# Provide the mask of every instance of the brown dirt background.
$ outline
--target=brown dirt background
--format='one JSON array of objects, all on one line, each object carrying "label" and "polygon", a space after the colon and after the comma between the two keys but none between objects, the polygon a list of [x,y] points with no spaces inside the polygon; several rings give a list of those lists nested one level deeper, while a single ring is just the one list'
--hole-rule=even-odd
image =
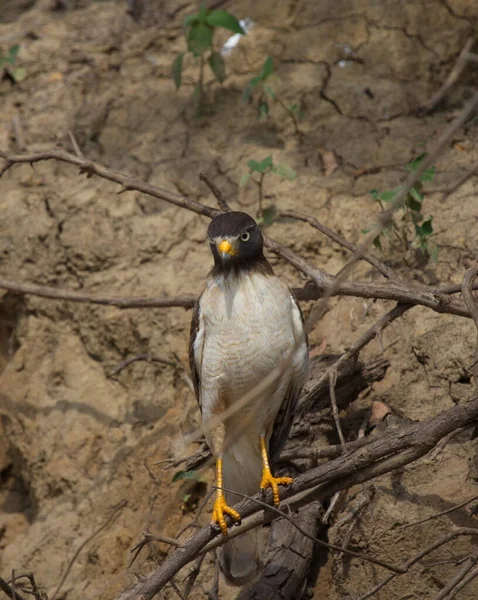
[{"label": "brown dirt background", "polygon": [[[19,62],[29,73],[22,83],[0,82],[0,149],[19,151],[11,120],[20,119],[28,151],[47,149],[57,143],[68,146],[68,130],[73,131],[85,155],[197,200],[213,203],[196,173],[206,169],[234,207],[238,207],[238,183],[248,159],[270,155],[298,171],[296,182],[269,177],[266,202],[314,215],[355,242],[377,211],[368,193],[371,188],[389,189],[404,181],[406,162],[428,148],[461,108],[478,80],[477,66],[470,65],[444,103],[432,115],[418,118],[415,111],[442,85],[466,39],[477,31],[478,5],[474,0],[379,1],[345,0],[230,1],[225,7],[240,18],[250,17],[256,25],[227,59],[228,78],[223,86],[209,83],[210,115],[195,119],[191,97],[197,69],[188,58],[183,87],[176,93],[169,74],[173,56],[184,49],[181,20],[196,7],[186,2],[151,2],[141,23],[133,23],[121,1],[68,1],[62,11],[54,0],[2,1],[0,8],[0,50],[20,43]],[[142,352],[186,360],[190,313],[182,309],[128,310],[49,301],[0,292],[0,575],[30,570],[51,597],[78,547],[105,522],[122,499],[128,503],[108,526],[86,544],[74,562],[57,598],[111,599],[139,573],[152,570],[155,558],[146,549],[129,569],[130,552],[149,520],[151,530],[173,535],[196,513],[181,514],[179,484],[170,484],[173,471],[153,462],[194,451],[195,446],[184,448],[183,437],[200,423],[196,403],[184,380],[169,367],[137,362],[114,379],[108,374],[125,357]],[[200,292],[210,261],[205,232],[208,220],[134,192],[117,195],[117,185],[78,175],[72,166],[52,162],[12,168],[0,182],[0,273],[6,278],[114,295],[168,295]],[[466,509],[404,531],[400,526],[447,508],[477,493],[473,440],[466,434],[454,439],[437,457],[424,459],[400,473],[375,480],[373,501],[359,515],[349,543],[352,549],[366,549],[393,563],[401,562],[456,525],[476,526],[476,518]],[[424,419],[467,399],[472,391],[469,371],[476,334],[470,321],[415,307],[383,335],[384,354],[391,362],[385,379],[363,393],[356,406],[366,408],[375,399],[384,400],[409,419]],[[478,161],[477,120],[460,132],[437,164],[437,179],[427,186],[426,212],[433,215],[439,262],[407,266],[400,256],[387,256],[402,276],[431,284],[462,281],[464,260],[476,257],[478,230],[477,176],[444,201],[442,192]],[[310,337],[312,345],[328,352],[342,352],[392,304],[340,297]],[[467,555],[472,543],[462,539],[441,549],[375,596],[381,600],[432,599],[457,570],[448,560]],[[304,115],[300,140],[277,108],[267,123],[258,122],[256,108],[240,104],[240,92],[268,55],[274,56],[285,102],[300,102]],[[355,598],[378,582],[385,572],[360,561],[329,557],[309,595],[314,598]],[[305,224],[277,222],[270,229],[271,236],[333,274],[343,267],[347,254]],[[324,177],[319,148],[335,153],[340,168]],[[290,266],[271,258],[278,271],[294,286],[304,282]],[[208,560],[192,598],[201,598],[210,585],[211,565]],[[339,512],[328,531],[331,542],[343,539]],[[461,600],[478,598],[477,581],[456,596]],[[368,361],[382,354],[378,342],[373,342],[361,356]],[[240,196],[255,210],[256,189],[249,187]],[[365,266],[354,275],[366,281],[379,276]],[[222,587],[221,598],[233,598],[235,592]],[[350,47],[361,61],[347,60]],[[175,597],[168,588],[161,597]]]}]

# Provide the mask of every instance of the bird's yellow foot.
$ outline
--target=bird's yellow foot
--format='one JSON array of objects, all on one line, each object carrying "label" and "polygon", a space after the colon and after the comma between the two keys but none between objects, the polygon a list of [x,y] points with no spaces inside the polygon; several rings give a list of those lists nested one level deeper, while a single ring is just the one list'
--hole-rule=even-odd
[{"label": "bird's yellow foot", "polygon": [[277,507],[280,501],[279,492],[279,485],[290,485],[294,480],[290,477],[279,477],[277,478],[272,475],[270,468],[264,467],[262,472],[262,476],[260,488],[263,493],[268,487],[272,487],[274,505]]},{"label": "bird's yellow foot", "polygon": [[227,535],[227,526],[225,518],[225,515],[229,515],[235,522],[241,522],[241,515],[227,504],[224,495],[221,490],[218,494],[215,501],[213,510],[212,521],[213,524],[217,524],[220,528],[223,535]]}]

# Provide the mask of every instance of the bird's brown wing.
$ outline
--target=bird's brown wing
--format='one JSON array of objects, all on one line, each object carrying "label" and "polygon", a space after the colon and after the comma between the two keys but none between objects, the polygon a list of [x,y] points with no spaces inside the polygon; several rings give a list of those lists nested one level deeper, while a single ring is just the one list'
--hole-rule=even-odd
[{"label": "bird's brown wing", "polygon": [[[272,434],[269,443],[269,454],[271,463],[278,459],[280,454],[288,439],[299,400],[303,385],[299,385],[292,379],[290,382],[278,413],[274,422]],[[308,338],[302,311],[294,295],[291,290],[292,298],[300,314],[302,325],[304,327],[305,343],[308,350]]]},{"label": "bird's brown wing", "polygon": [[271,463],[278,459],[288,438],[293,421],[302,388],[295,387],[291,384],[288,389],[286,394],[275,420],[271,437],[269,443],[269,456]]},{"label": "bird's brown wing", "polygon": [[199,331],[200,323],[200,297],[194,306],[190,329],[189,350],[189,364],[196,398],[201,409],[199,389],[200,389],[200,376],[196,359],[194,345]]}]

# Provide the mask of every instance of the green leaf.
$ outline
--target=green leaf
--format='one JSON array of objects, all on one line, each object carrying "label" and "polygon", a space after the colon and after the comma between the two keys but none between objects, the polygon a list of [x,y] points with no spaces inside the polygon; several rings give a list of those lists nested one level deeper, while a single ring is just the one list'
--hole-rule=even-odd
[{"label": "green leaf", "polygon": [[[378,200],[378,195],[379,193],[377,189],[373,189],[369,191],[369,193],[372,197],[373,199]],[[366,233],[370,230],[362,230],[362,233]]]},{"label": "green leaf", "polygon": [[423,161],[426,157],[428,153],[423,153],[411,161],[410,162],[407,166],[406,168],[411,171],[413,172],[417,171]]},{"label": "green leaf", "polygon": [[176,482],[182,480],[196,480],[198,479],[198,475],[196,471],[192,470],[188,471],[180,470],[174,474],[173,479],[172,477],[172,482]]},{"label": "green leaf", "polygon": [[199,11],[197,15],[199,22],[203,24],[206,23],[206,19],[208,14],[208,11],[204,4],[201,4]]},{"label": "green leaf", "polygon": [[259,109],[260,117],[261,119],[265,119],[269,113],[269,106],[267,102],[264,101],[260,103]]},{"label": "green leaf", "polygon": [[212,46],[213,33],[213,29],[207,25],[199,23],[192,25],[188,35],[188,48],[195,56],[199,56],[206,50]]},{"label": "green leaf", "polygon": [[12,69],[11,73],[16,82],[19,82],[26,78],[27,73],[26,69],[19,67],[21,68]]},{"label": "green leaf", "polygon": [[181,87],[182,74],[182,69],[184,53],[180,53],[174,60],[172,66],[172,76],[177,90]]},{"label": "green leaf", "polygon": [[262,223],[267,226],[271,225],[274,221],[277,215],[277,210],[276,206],[272,205],[272,206],[265,208],[262,213]]},{"label": "green leaf", "polygon": [[294,115],[299,112],[299,108],[297,103],[293,104],[289,107],[288,108],[288,112],[293,115]]},{"label": "green leaf", "polygon": [[381,239],[380,241],[380,236],[378,236],[373,240],[373,244],[377,249],[382,250]]},{"label": "green leaf", "polygon": [[261,172],[265,172],[267,170],[272,167],[273,164],[272,157],[273,156],[269,155],[260,162],[260,164]]},{"label": "green leaf", "polygon": [[225,79],[226,75],[225,74],[225,63],[223,57],[217,52],[213,52],[210,56],[208,60],[209,65],[215,76],[217,81],[221,84]]},{"label": "green leaf", "polygon": [[424,236],[430,236],[433,232],[432,217],[429,217],[427,220],[422,223],[421,228],[421,235]]},{"label": "green leaf", "polygon": [[247,165],[248,167],[251,171],[256,172],[262,172],[261,170],[261,166],[259,162],[253,159],[252,159],[247,162]]},{"label": "green leaf", "polygon": [[384,202],[389,203],[387,202],[392,202],[398,190],[389,190],[391,191],[386,191],[379,194],[378,195],[378,199]]},{"label": "green leaf", "polygon": [[223,10],[214,10],[207,15],[205,21],[209,26],[214,27],[221,27],[229,30],[235,33],[245,35],[246,32],[244,30],[241,26],[237,18],[227,11]]},{"label": "green leaf", "polygon": [[433,181],[435,177],[436,172],[436,168],[437,167],[433,166],[426,170],[425,170],[420,179],[422,181]]},{"label": "green leaf", "polygon": [[392,190],[379,193],[378,190],[374,189],[369,191],[369,193],[376,201],[381,202],[392,202],[396,194],[399,190],[400,188],[395,189],[397,190]]},{"label": "green leaf", "polygon": [[273,166],[272,171],[274,173],[286,178],[290,181],[292,181],[296,179],[297,175],[296,171],[290,167],[286,165],[279,164]]},{"label": "green leaf", "polygon": [[249,160],[247,164],[250,170],[256,172],[261,173],[265,173],[272,165],[272,156],[268,156],[260,162],[253,159]]},{"label": "green leaf", "polygon": [[276,99],[276,95],[272,87],[268,84],[264,84],[263,87],[264,91],[268,96],[274,100]]},{"label": "green leaf", "polygon": [[260,77],[253,77],[248,83],[242,95],[242,102],[246,103],[247,102],[248,102],[254,88],[259,84],[261,80]]},{"label": "green leaf", "polygon": [[406,199],[406,203],[409,208],[414,211],[420,211],[422,207],[423,195],[414,187],[412,187]]},{"label": "green leaf", "polygon": [[195,15],[189,15],[185,17],[184,22],[184,27],[187,28],[188,28],[195,24],[199,22],[199,19],[197,14],[193,14]]},{"label": "green leaf", "polygon": [[183,495],[183,502],[186,503],[191,499],[192,494],[191,493],[187,493]]},{"label": "green leaf", "polygon": [[264,80],[272,74],[274,69],[273,64],[273,59],[272,57],[268,57],[264,63],[262,67],[259,75],[260,79]]},{"label": "green leaf", "polygon": [[246,186],[249,181],[250,177],[250,173],[246,173],[242,175],[239,181],[239,187],[241,188]]},{"label": "green leaf", "polygon": [[12,65],[14,65],[16,61],[17,56],[20,49],[20,45],[16,45],[11,47],[8,52],[8,62]]}]

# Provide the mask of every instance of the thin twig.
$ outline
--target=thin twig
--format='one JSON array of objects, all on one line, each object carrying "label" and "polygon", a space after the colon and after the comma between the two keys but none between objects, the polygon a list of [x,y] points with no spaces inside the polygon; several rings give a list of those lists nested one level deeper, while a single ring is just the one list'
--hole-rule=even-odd
[{"label": "thin twig", "polygon": [[143,361],[151,363],[152,362],[174,367],[178,367],[178,363],[171,359],[166,358],[145,353],[146,354],[139,354],[128,358],[121,362],[110,374],[110,376],[114,376],[118,374],[127,367],[136,362]]},{"label": "thin twig", "polygon": [[60,590],[68,576],[73,565],[76,560],[83,549],[87,544],[110,524],[116,516],[127,504],[127,500],[122,500],[113,510],[110,515],[104,523],[87,538],[82,542],[75,552],[66,569],[62,576],[60,581],[56,589],[51,598],[51,600],[55,600]]},{"label": "thin twig", "polygon": [[[281,517],[286,519],[289,523],[303,535],[318,545],[331,550],[339,552],[370,563],[375,564],[395,573],[403,573],[402,569],[384,561],[375,558],[368,555],[361,554],[333,544],[328,543],[314,536],[301,527],[290,515],[276,507],[251,496],[229,489],[223,487],[222,489],[229,493],[254,502],[265,509],[266,511],[270,511]],[[211,486],[215,489],[219,489],[215,486]]]},{"label": "thin twig", "polygon": [[474,43],[474,38],[470,37],[465,44],[458,57],[449,75],[441,87],[430,99],[427,103],[423,105],[419,111],[419,114],[424,115],[432,111],[455,84],[464,70],[469,60],[470,60],[468,55]]},{"label": "thin twig", "polygon": [[204,560],[207,554],[203,554],[197,558],[194,564],[193,568],[186,578],[186,582],[184,590],[184,597],[187,599],[194,584],[200,572],[201,567]]},{"label": "thin twig", "polygon": [[343,452],[346,452],[347,448],[340,421],[336,398],[335,389],[337,378],[337,370],[332,368],[328,370],[329,376],[329,389],[333,416],[337,432],[339,437]]},{"label": "thin twig", "polygon": [[468,574],[473,568],[476,564],[478,559],[477,553],[471,555],[458,572],[439,593],[435,596],[434,600],[445,600],[449,595],[456,587]]},{"label": "thin twig", "polygon": [[[346,248],[352,252],[356,252],[357,246],[321,223],[314,216],[303,215],[291,210],[287,210],[285,211],[280,211],[279,216],[303,221],[308,223],[313,227],[340,245]],[[376,268],[382,275],[388,279],[395,279],[397,278],[392,269],[382,261],[369,253],[364,253],[363,259]]]},{"label": "thin twig", "polygon": [[475,297],[472,290],[473,284],[478,274],[478,261],[466,271],[463,282],[462,292],[465,303],[471,315],[477,330],[477,338],[472,369],[473,376],[475,384],[478,389],[478,301]]},{"label": "thin twig", "polygon": [[197,177],[206,184],[215,197],[217,201],[219,207],[223,212],[227,212],[232,211],[225,199],[222,193],[219,189],[215,184],[204,171],[201,171]]},{"label": "thin twig", "polygon": [[402,528],[404,529],[421,524],[451,513],[456,511],[465,506],[478,499],[478,495],[475,496],[461,503],[450,508],[435,514],[429,517],[403,525]]},{"label": "thin twig", "polygon": [[[421,551],[406,562],[403,566],[404,572],[408,572],[417,562],[438,548],[459,536],[478,536],[478,529],[464,527],[455,530],[452,532],[444,536]],[[373,589],[361,596],[356,600],[365,600],[373,595],[398,576],[400,574],[392,573],[379,583]]]},{"label": "thin twig", "polygon": [[83,154],[71,129],[68,133],[71,142],[75,153],[78,157],[83,158]]}]

